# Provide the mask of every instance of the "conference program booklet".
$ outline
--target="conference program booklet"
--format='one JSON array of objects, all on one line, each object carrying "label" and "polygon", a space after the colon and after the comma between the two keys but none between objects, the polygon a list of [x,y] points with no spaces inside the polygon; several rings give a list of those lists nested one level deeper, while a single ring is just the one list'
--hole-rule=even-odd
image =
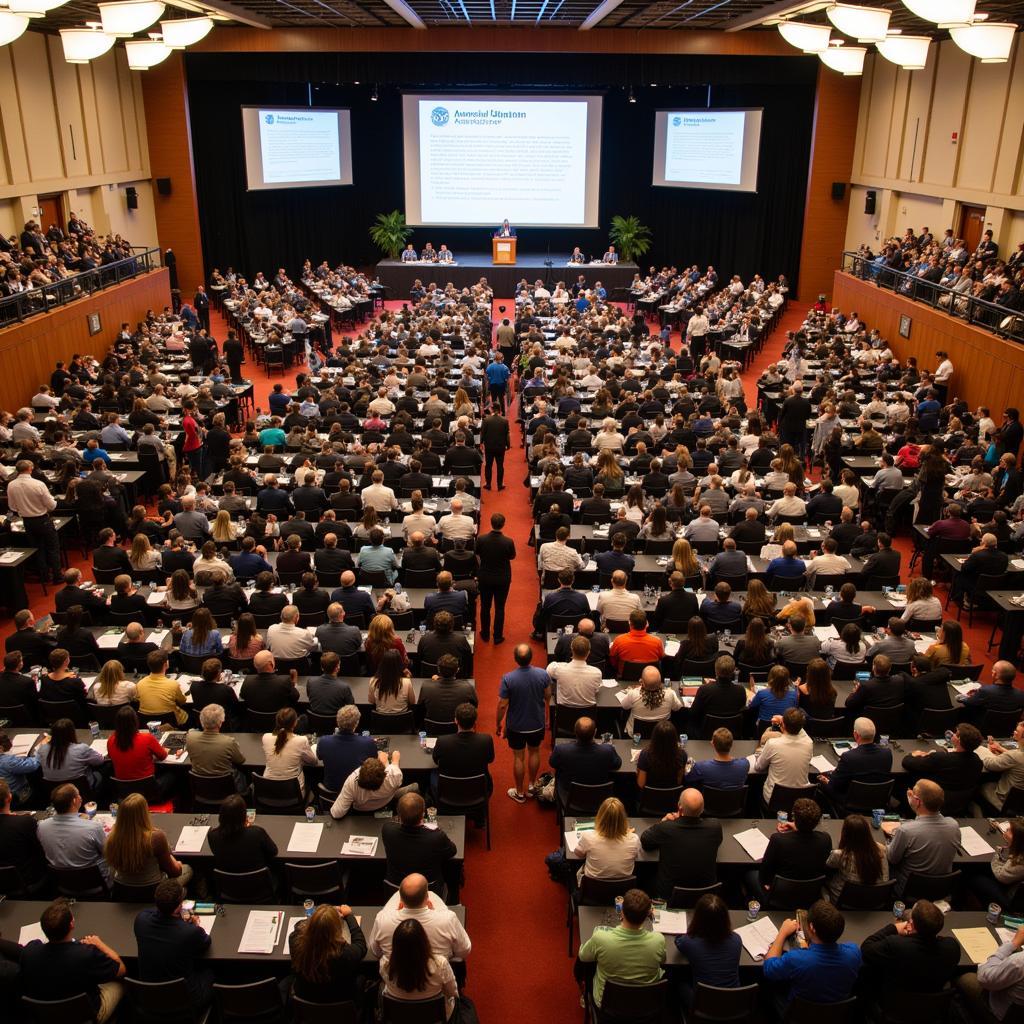
[{"label": "conference program booklet", "polygon": [[249,914],[238,951],[243,954],[272,954],[278,942],[283,925],[284,911],[260,911],[252,910]]},{"label": "conference program booklet", "polygon": [[341,856],[371,857],[375,855],[378,843],[378,837],[371,836],[351,835],[341,848]]}]

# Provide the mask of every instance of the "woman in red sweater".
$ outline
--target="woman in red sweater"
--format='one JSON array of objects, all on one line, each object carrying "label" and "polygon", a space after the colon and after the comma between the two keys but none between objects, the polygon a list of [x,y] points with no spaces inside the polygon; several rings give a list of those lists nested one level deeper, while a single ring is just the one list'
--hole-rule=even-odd
[{"label": "woman in red sweater", "polygon": [[108,755],[112,763],[114,778],[133,781],[155,776],[160,803],[170,799],[174,788],[174,778],[169,772],[155,773],[155,763],[167,759],[168,751],[148,730],[140,731],[138,717],[134,709],[129,706],[120,709],[115,717],[115,730],[107,742]]}]

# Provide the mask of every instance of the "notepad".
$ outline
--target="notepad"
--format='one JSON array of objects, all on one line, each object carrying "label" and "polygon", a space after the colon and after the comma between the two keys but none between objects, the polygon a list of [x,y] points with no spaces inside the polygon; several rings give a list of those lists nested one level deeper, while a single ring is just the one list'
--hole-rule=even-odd
[{"label": "notepad", "polygon": [[124,634],[120,631],[113,633],[105,633],[100,635],[97,639],[97,644],[100,649],[116,649]]},{"label": "notepad", "polygon": [[202,851],[210,826],[184,826],[180,833],[175,846],[175,853],[193,853],[197,854]]},{"label": "notepad", "polygon": [[21,551],[4,551],[0,556],[0,564],[10,564],[18,561],[22,553]]},{"label": "notepad", "polygon": [[165,592],[156,590],[152,590],[147,596],[146,600],[148,605],[155,606],[161,605],[165,602],[166,596]]},{"label": "notepad", "polygon": [[564,832],[564,837],[567,853],[571,856],[575,856],[577,852],[580,839],[580,835],[574,830]]},{"label": "notepad", "polygon": [[831,772],[835,766],[831,762],[825,755],[815,755],[810,762],[810,766],[819,772]]},{"label": "notepad", "polygon": [[817,626],[813,627],[813,630],[815,637],[822,641],[826,640],[833,639],[837,636],[835,629],[831,624],[826,626]]},{"label": "notepad", "polygon": [[90,745],[93,750],[99,753],[103,756],[106,757],[108,753],[108,743],[107,739],[101,738],[93,739]]},{"label": "notepad", "polygon": [[169,633],[168,629],[152,630],[147,637],[147,641],[155,644],[159,647],[162,646]]},{"label": "notepad", "polygon": [[662,909],[656,915],[653,925],[653,930],[663,934],[676,935],[685,934],[687,930],[687,916],[685,912]]},{"label": "notepad", "polygon": [[642,752],[641,748],[632,748],[630,751],[630,759],[632,763],[637,763]]},{"label": "notepad", "polygon": [[971,826],[961,826],[960,831],[960,844],[968,856],[986,856],[995,853],[994,848]]},{"label": "notepad", "polygon": [[624,705],[625,700],[629,692],[630,691],[627,689],[616,691],[615,696],[618,701],[620,705]]},{"label": "notepad", "polygon": [[961,696],[966,696],[975,690],[979,688],[979,683],[971,681],[960,683],[955,683],[951,684],[954,690]]},{"label": "notepad", "polygon": [[287,852],[297,852],[314,853],[318,849],[324,827],[322,823],[295,823],[287,847]]},{"label": "notepad", "polygon": [[680,647],[679,641],[675,640],[666,640],[664,644],[664,653],[666,657],[673,657],[678,654]]},{"label": "notepad", "polygon": [[601,683],[602,687],[614,689],[620,685],[617,679],[611,678],[613,679],[602,679]]},{"label": "notepad", "polygon": [[734,838],[749,856],[754,860],[761,861],[768,846],[769,839],[760,830],[752,828],[735,834]]},{"label": "notepad", "polygon": [[195,922],[209,935],[212,931],[217,919],[217,914],[193,914],[192,919]]},{"label": "notepad", "polygon": [[973,928],[956,928],[952,929],[953,934],[958,940],[971,961],[977,964],[983,963],[993,953],[998,949],[998,944],[988,927],[975,927]]},{"label": "notepad", "polygon": [[378,843],[378,837],[355,835],[351,835],[343,845],[341,851],[341,856],[371,857],[375,855]]},{"label": "notepad", "polygon": [[269,954],[273,952],[279,938],[283,924],[284,915],[282,911],[249,911],[243,935],[237,951],[243,954]]},{"label": "notepad", "polygon": [[744,947],[753,960],[760,961],[764,958],[775,939],[778,932],[776,926],[766,917],[735,929],[736,934],[740,936]]},{"label": "notepad", "polygon": [[23,757],[27,756],[36,742],[39,738],[39,734],[35,733],[19,734],[11,737],[12,746],[10,753],[15,756]]},{"label": "notepad", "polygon": [[19,944],[23,946],[29,942],[34,940],[38,940],[44,943],[48,941],[39,923],[32,923],[21,927],[19,934]]}]

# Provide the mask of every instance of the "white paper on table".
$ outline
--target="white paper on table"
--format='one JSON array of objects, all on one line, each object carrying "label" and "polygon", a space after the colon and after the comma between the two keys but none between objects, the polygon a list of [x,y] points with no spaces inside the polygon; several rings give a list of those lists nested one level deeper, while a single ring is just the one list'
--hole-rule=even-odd
[{"label": "white paper on table", "polygon": [[815,755],[810,762],[810,766],[819,772],[831,772],[835,767],[826,755]]},{"label": "white paper on table", "polygon": [[372,857],[375,855],[378,843],[378,837],[356,835],[352,835],[344,844],[341,850],[341,856]]},{"label": "white paper on table", "polygon": [[642,752],[641,748],[632,748],[630,751],[630,758],[632,763],[637,763]]},{"label": "white paper on table", "polygon": [[768,838],[758,829],[752,828],[735,834],[734,838],[749,856],[759,862],[763,857],[769,842]]},{"label": "white paper on table", "polygon": [[158,630],[154,630],[147,636],[147,641],[156,644],[159,648],[163,644],[168,635],[169,631],[166,629],[162,629]]},{"label": "white paper on table", "polygon": [[165,603],[166,597],[166,593],[158,590],[151,590],[146,599],[148,605],[153,606],[159,606]]},{"label": "white paper on table", "polygon": [[296,916],[289,919],[287,925],[283,948],[283,953],[286,955],[290,954],[290,940],[291,936],[299,922],[305,920],[305,916]]},{"label": "white paper on table", "polygon": [[23,757],[28,756],[30,751],[39,738],[39,734],[33,733],[31,734],[19,734],[11,737],[12,746],[10,753],[15,756]]},{"label": "white paper on table", "polygon": [[814,626],[813,629],[814,634],[818,639],[822,641],[836,638],[837,634],[833,626],[831,624],[826,626]]},{"label": "white paper on table", "polygon": [[621,705],[623,704],[629,692],[627,688],[614,693],[616,698]]},{"label": "white paper on table", "polygon": [[175,853],[200,853],[203,849],[210,826],[184,826],[180,833],[175,846]]},{"label": "white paper on table", "polygon": [[192,920],[196,922],[208,935],[211,933],[217,918],[217,914],[193,914]]},{"label": "white paper on table", "polygon": [[967,682],[951,684],[955,691],[962,696],[967,696],[976,689],[979,688],[980,683],[973,681],[969,681]]},{"label": "white paper on table", "polygon": [[586,595],[590,609],[595,611],[597,610],[599,594],[589,590]]},{"label": "white paper on table", "polygon": [[230,684],[237,697],[241,697],[241,691],[244,679],[238,679]]},{"label": "white paper on table", "polygon": [[324,827],[323,823],[295,823],[287,847],[287,852],[294,852],[315,853],[318,849]]},{"label": "white paper on table", "polygon": [[763,959],[777,936],[778,930],[769,918],[765,917],[735,929],[736,934],[740,936],[743,945],[752,959],[759,961]]},{"label": "white paper on table", "polygon": [[1024,571],[1024,558],[1014,558],[1010,563],[1013,569],[1020,571]]},{"label": "white paper on table", "polygon": [[960,844],[968,856],[983,856],[993,854],[995,849],[971,826],[961,826],[960,831]]},{"label": "white paper on table", "polygon": [[617,679],[611,678],[613,679],[602,679],[601,685],[606,688],[610,688],[614,689],[620,685]]},{"label": "white paper on table", "polygon": [[93,739],[90,745],[93,750],[106,757],[108,753],[107,739],[100,738],[98,739]]},{"label": "white paper on table", "polygon": [[93,821],[100,823],[103,827],[105,832],[108,833],[112,830],[115,819],[109,812],[99,812],[93,816]]},{"label": "white paper on table", "polygon": [[428,751],[432,751],[435,749],[437,741],[437,737],[429,737],[424,740],[424,749]]},{"label": "white paper on table", "polygon": [[673,657],[678,654],[680,647],[679,641],[675,640],[667,640],[664,644],[664,653],[666,657]]},{"label": "white paper on table", "polygon": [[238,953],[261,954],[271,954],[277,944],[283,924],[284,916],[283,911],[260,911],[252,910],[249,914],[238,949]]},{"label": "white paper on table", "polygon": [[10,564],[16,562],[22,553],[19,549],[18,551],[7,551],[0,554],[0,564]]},{"label": "white paper on table", "polygon": [[757,758],[757,754],[751,754],[747,756],[748,762],[752,771],[756,769]]},{"label": "white paper on table", "polygon": [[931,645],[935,642],[934,639],[923,637],[922,638],[914,641],[915,649],[917,653],[924,654]]},{"label": "white paper on table", "polygon": [[675,935],[685,934],[687,930],[687,916],[685,911],[678,911],[664,909],[657,913],[653,926],[653,930],[662,934]]},{"label": "white paper on table", "polygon": [[570,856],[574,856],[577,851],[580,839],[580,835],[574,830],[564,832],[564,836],[567,852]]},{"label": "white paper on table", "polygon": [[100,649],[116,649],[123,636],[123,631],[116,633],[105,633],[100,635],[97,639],[97,644]]},{"label": "white paper on table", "polygon": [[37,939],[44,943],[48,941],[39,923],[32,923],[24,926],[20,929],[18,943],[23,946],[29,942]]},{"label": "white paper on table", "polygon": [[1011,928],[997,927],[995,931],[1002,945],[1012,941],[1015,935],[1015,930]]},{"label": "white paper on table", "polygon": [[695,698],[696,697],[688,695],[684,695],[680,698],[684,707],[689,708],[693,705]]},{"label": "white paper on table", "polygon": [[988,927],[972,927],[970,928],[952,928],[953,935],[958,940],[972,962],[979,964],[984,963],[992,953],[999,949],[996,941]]}]

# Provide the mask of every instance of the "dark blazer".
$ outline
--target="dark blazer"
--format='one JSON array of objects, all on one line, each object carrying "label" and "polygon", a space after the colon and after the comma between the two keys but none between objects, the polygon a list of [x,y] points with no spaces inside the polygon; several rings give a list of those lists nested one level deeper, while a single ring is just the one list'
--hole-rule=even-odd
[{"label": "dark blazer", "polygon": [[831,840],[827,833],[816,831],[808,832],[791,831],[785,832],[774,832],[771,836],[759,869],[759,878],[762,885],[771,885],[777,875],[798,880],[813,878],[826,874],[825,864],[832,850]]},{"label": "dark blazer", "polygon": [[335,547],[330,549],[322,548],[316,551],[314,557],[314,564],[316,569],[323,572],[341,572],[354,569],[354,564],[350,551]]},{"label": "dark blazer", "polygon": [[508,420],[499,415],[486,416],[481,425],[480,432],[480,440],[484,450],[503,451],[511,447],[510,429]]},{"label": "dark blazer", "polygon": [[90,614],[91,621],[95,624],[101,624],[104,620],[107,608],[104,598],[77,586],[66,586],[57,592],[54,599],[56,611],[63,613],[75,605],[79,605]]},{"label": "dark blazer", "polygon": [[433,760],[440,774],[462,778],[483,774],[489,776],[489,767],[495,757],[492,735],[470,731],[461,731],[456,733],[438,737],[432,755]]},{"label": "dark blazer", "polygon": [[274,674],[254,674],[245,676],[239,696],[249,709],[261,712],[276,712],[282,708],[289,706],[294,708],[298,706],[299,696],[297,688],[293,685],[289,676]]},{"label": "dark blazer", "polygon": [[833,796],[845,794],[854,778],[867,782],[882,781],[890,776],[892,765],[892,749],[873,743],[856,746],[843,753],[825,788],[828,793]]},{"label": "dark blazer", "polygon": [[25,666],[43,665],[47,663],[49,655],[56,647],[54,639],[37,631],[34,627],[17,630],[5,639],[5,652],[21,651]]},{"label": "dark blazer", "polygon": [[936,750],[922,757],[916,757],[910,754],[904,757],[902,764],[904,770],[911,779],[926,778],[938,783],[946,792],[972,790],[979,784],[984,767],[982,762],[973,751],[952,751]]},{"label": "dark blazer", "polygon": [[947,709],[952,707],[949,694],[948,683],[951,678],[950,670],[942,666],[916,676],[901,673],[904,682],[905,708],[911,733],[915,735],[919,731],[920,713],[923,709]]},{"label": "dark blazer", "polygon": [[514,541],[502,532],[492,530],[478,538],[476,545],[476,553],[479,559],[478,582],[494,585],[501,585],[511,581],[511,561],[516,558],[516,550]]},{"label": "dark blazer", "polygon": [[863,941],[861,948],[864,965],[864,978],[872,982],[871,991],[936,992],[943,988],[958,972],[960,949],[958,941],[951,936],[939,936],[930,940],[918,935],[900,935],[894,924],[889,923]]},{"label": "dark blazer", "polygon": [[645,830],[640,837],[642,847],[647,851],[659,850],[659,857],[656,884],[658,898],[670,899],[674,885],[696,888],[712,885],[717,881],[717,853],[722,841],[722,829],[719,820],[699,818],[680,818],[674,821],[661,822]]},{"label": "dark blazer", "polygon": [[[596,631],[589,639],[591,644],[591,649],[587,659],[589,665],[601,666],[607,663],[610,650],[610,638],[608,634]],[[577,634],[573,633],[559,634],[554,653],[550,660],[560,662],[568,662],[572,660],[571,647],[571,642]]]},{"label": "dark blazer", "polygon": [[868,707],[877,707],[884,708],[895,707],[905,702],[905,677],[898,673],[886,678],[870,677],[868,681],[860,684],[847,698],[845,706],[848,717],[854,717]]},{"label": "dark blazer", "polygon": [[389,821],[382,826],[382,838],[387,859],[386,879],[398,885],[410,873],[422,873],[430,882],[441,881],[443,874],[444,865],[456,855],[456,848],[449,836],[441,828],[431,829],[422,825],[410,826]]},{"label": "dark blazer", "polygon": [[112,546],[103,545],[93,550],[92,563],[94,568],[103,571],[117,570],[131,576],[133,572],[126,550],[116,545]]},{"label": "dark blazer", "polygon": [[699,687],[690,710],[689,720],[691,733],[696,737],[700,736],[705,715],[721,716],[725,717],[737,714],[746,708],[747,692],[744,687],[729,681],[724,683],[716,681]]},{"label": "dark blazer", "polygon": [[11,707],[24,706],[32,722],[38,721],[37,710],[37,703],[38,695],[33,681],[30,676],[15,672],[0,672],[0,707]]},{"label": "dark blazer", "polygon": [[226,584],[219,587],[209,587],[204,590],[202,603],[215,617],[221,615],[236,615],[246,610],[247,602],[244,592],[239,584]]},{"label": "dark blazer", "polygon": [[695,594],[685,589],[680,589],[663,594],[659,599],[650,619],[651,626],[657,631],[665,622],[680,623],[685,623],[692,617],[698,615],[698,602]]},{"label": "dark blazer", "polygon": [[576,741],[555,745],[549,757],[549,763],[555,771],[556,787],[562,801],[567,800],[572,782],[594,785],[606,783],[621,765],[621,758],[611,744],[593,743],[582,744]]}]

